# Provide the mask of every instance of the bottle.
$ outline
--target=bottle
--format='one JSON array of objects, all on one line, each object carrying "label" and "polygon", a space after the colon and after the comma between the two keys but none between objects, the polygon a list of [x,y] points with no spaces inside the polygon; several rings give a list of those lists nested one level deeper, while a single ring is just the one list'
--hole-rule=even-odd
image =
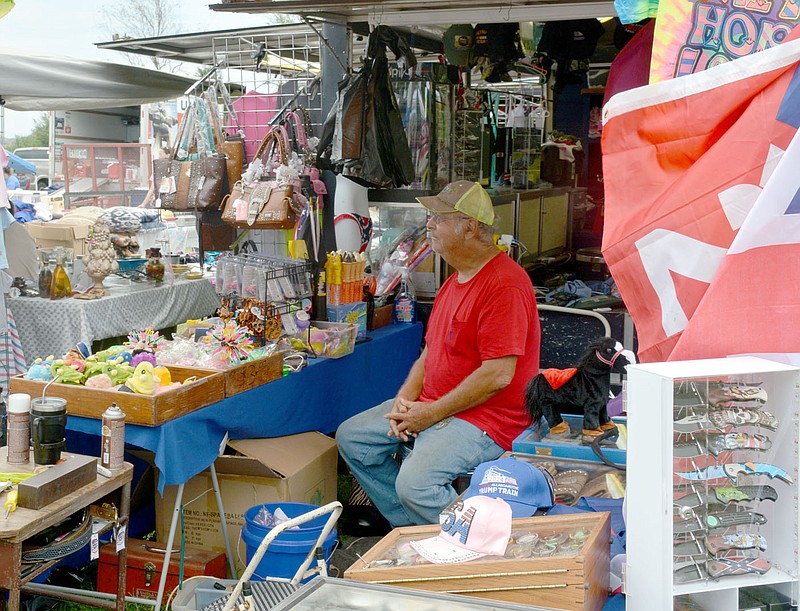
[{"label": "bottle", "polygon": [[39,251],[40,263],[40,269],[38,278],[39,296],[45,298],[50,298],[50,287],[52,283],[53,275],[49,267],[49,254]]},{"label": "bottle", "polygon": [[163,279],[165,268],[161,257],[160,248],[153,247],[147,251],[149,258],[146,264],[145,271],[147,276],[152,278],[157,281],[161,281]]},{"label": "bottle", "polygon": [[72,294],[72,289],[69,277],[63,266],[65,259],[65,253],[58,253],[56,256],[56,266],[52,274],[52,279],[50,287],[50,299],[57,299],[70,297]]},{"label": "bottle", "polygon": [[114,403],[102,414],[101,466],[112,471],[122,468],[124,461],[124,437],[125,415],[115,403]]},{"label": "bottle", "polygon": [[30,452],[31,436],[30,421],[31,399],[30,395],[23,393],[9,394],[7,408],[7,441],[8,445],[7,462],[11,464],[23,464],[30,462]]},{"label": "bottle", "polygon": [[394,300],[393,317],[394,324],[412,324],[417,322],[417,307],[414,288],[409,277],[409,271],[407,267],[403,267],[401,273],[401,277],[400,288]]},{"label": "bottle", "polygon": [[325,269],[320,269],[318,274],[316,290],[312,296],[312,311],[314,320],[321,321],[327,321],[327,309],[326,305],[327,301],[326,286],[326,273]]}]

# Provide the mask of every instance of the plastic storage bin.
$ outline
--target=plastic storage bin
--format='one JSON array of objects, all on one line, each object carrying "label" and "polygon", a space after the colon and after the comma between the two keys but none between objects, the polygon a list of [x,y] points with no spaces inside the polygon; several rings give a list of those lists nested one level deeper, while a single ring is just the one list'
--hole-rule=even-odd
[{"label": "plastic storage bin", "polygon": [[313,321],[309,333],[309,344],[319,357],[340,358],[352,353],[355,345],[358,327],[350,323],[332,322]]}]

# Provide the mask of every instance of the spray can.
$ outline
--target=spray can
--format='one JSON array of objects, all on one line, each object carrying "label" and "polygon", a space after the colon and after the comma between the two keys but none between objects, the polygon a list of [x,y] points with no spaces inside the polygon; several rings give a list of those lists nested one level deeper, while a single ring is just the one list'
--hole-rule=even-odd
[{"label": "spray can", "polygon": [[12,464],[23,464],[30,462],[30,446],[31,442],[30,419],[31,399],[30,395],[22,393],[9,394],[7,408],[7,442],[8,446],[7,463]]},{"label": "spray can", "polygon": [[101,466],[113,471],[123,467],[124,459],[124,437],[125,415],[115,403],[114,403],[102,414]]}]

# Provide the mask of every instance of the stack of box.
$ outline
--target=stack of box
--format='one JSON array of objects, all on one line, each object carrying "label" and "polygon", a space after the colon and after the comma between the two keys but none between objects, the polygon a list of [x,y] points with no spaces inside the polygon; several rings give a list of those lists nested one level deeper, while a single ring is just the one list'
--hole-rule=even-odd
[{"label": "stack of box", "polygon": [[[217,458],[215,465],[224,507],[230,541],[235,544],[245,523],[244,512],[255,505],[285,501],[309,503],[320,506],[336,500],[338,454],[334,440],[315,431],[283,437],[230,441],[227,445],[239,455],[224,455]],[[210,472],[206,470],[190,479],[184,486],[183,535],[185,544],[194,548],[223,552],[225,548]],[[156,496],[157,539],[160,543],[167,541],[178,486],[167,486],[163,496]],[[237,557],[240,574],[244,567]]]},{"label": "stack of box", "polygon": [[332,322],[347,322],[357,326],[357,339],[362,339],[366,337],[367,326],[366,305],[363,299],[363,287],[366,258],[365,253],[347,252],[328,253],[326,264],[327,292],[327,319]]}]

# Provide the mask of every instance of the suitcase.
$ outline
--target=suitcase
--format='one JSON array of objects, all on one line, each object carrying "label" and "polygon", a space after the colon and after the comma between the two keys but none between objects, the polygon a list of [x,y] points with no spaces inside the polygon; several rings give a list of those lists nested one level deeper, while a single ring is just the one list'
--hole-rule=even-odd
[{"label": "suitcase", "polygon": [[[164,559],[163,545],[156,542],[130,538],[127,542],[128,551],[127,562],[126,595],[149,599],[156,599]],[[184,559],[184,580],[193,576],[203,575],[225,579],[227,571],[226,557],[224,553],[186,547]],[[98,591],[116,594],[118,568],[115,542],[101,545],[98,572]],[[165,598],[179,584],[180,550],[173,546],[164,594]]]}]

